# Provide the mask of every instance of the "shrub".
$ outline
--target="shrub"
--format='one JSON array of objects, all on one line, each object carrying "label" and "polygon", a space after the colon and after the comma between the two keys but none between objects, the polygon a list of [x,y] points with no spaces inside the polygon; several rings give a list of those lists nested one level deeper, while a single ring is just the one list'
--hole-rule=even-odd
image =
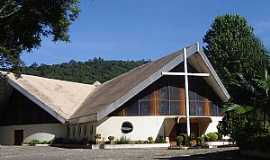
[{"label": "shrub", "polygon": [[36,146],[34,145],[39,144],[42,143],[38,140],[31,140],[28,144],[31,146]]},{"label": "shrub", "polygon": [[148,137],[148,142],[150,143],[154,143],[153,137]]},{"label": "shrub", "polygon": [[270,135],[264,135],[260,136],[254,137],[253,142],[252,144],[249,144],[249,146],[253,144],[255,148],[261,150],[259,151],[269,152],[270,150],[269,148],[270,144]]},{"label": "shrub", "polygon": [[184,136],[181,135],[176,137],[177,145],[179,146],[183,145],[184,140]]},{"label": "shrub", "polygon": [[87,145],[89,141],[88,140],[87,138],[84,138],[80,140],[79,141],[78,143],[83,145]]},{"label": "shrub", "polygon": [[221,133],[217,132],[215,132],[218,136],[218,140],[222,140],[223,137]]},{"label": "shrub", "polygon": [[84,145],[89,144],[89,142],[87,138],[82,138],[84,139],[79,140],[64,138],[56,138],[51,142],[49,143],[54,144],[75,144]]},{"label": "shrub", "polygon": [[183,145],[188,146],[192,145],[191,144],[191,137],[186,134],[180,134],[179,136],[185,137],[184,138],[184,140]]},{"label": "shrub", "polygon": [[136,144],[144,144],[144,141],[140,140],[133,142]]},{"label": "shrub", "polygon": [[129,144],[130,140],[128,139],[124,136],[123,136],[119,139],[121,140],[116,140],[116,144]]},{"label": "shrub", "polygon": [[44,141],[40,142],[40,144],[50,144],[52,142],[50,141]]},{"label": "shrub", "polygon": [[54,140],[53,138],[52,144],[63,144],[62,141],[63,143],[63,138],[55,138]]},{"label": "shrub", "polygon": [[114,140],[114,136],[110,136],[108,137],[109,141],[113,141]]},{"label": "shrub", "polygon": [[211,133],[207,133],[206,136],[206,140],[209,141],[217,141],[218,139],[218,134],[214,132],[209,132]]},{"label": "shrub", "polygon": [[205,142],[205,136],[200,136],[202,137],[197,137],[198,146],[199,145],[203,145]]},{"label": "shrub", "polygon": [[108,139],[110,142],[113,142],[114,138],[114,136],[109,136]]},{"label": "shrub", "polygon": [[108,139],[110,143],[111,144],[112,144],[114,140],[114,136],[109,136]]},{"label": "shrub", "polygon": [[166,143],[166,140],[164,136],[160,136],[156,139],[155,143]]}]

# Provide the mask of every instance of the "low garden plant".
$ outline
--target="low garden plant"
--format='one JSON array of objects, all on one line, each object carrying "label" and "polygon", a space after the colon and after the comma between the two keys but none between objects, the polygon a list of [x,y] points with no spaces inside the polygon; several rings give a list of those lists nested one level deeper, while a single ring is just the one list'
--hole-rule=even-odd
[{"label": "low garden plant", "polygon": [[155,143],[166,143],[166,138],[163,136],[158,136],[155,141]]},{"label": "low garden plant", "polygon": [[205,136],[203,135],[204,136],[197,137],[197,145],[202,146],[205,144]]},{"label": "low garden plant", "polygon": [[38,140],[31,140],[28,144],[31,146],[35,146],[36,144],[40,144],[40,141]]},{"label": "low garden plant", "polygon": [[121,138],[116,140],[116,144],[129,144],[130,142],[130,141],[126,136],[122,136]]},{"label": "low garden plant", "polygon": [[148,143],[149,143],[153,144],[155,141],[154,142],[153,137],[148,137]]},{"label": "low garden plant", "polygon": [[182,146],[184,142],[184,136],[183,136],[180,135],[176,137],[177,146]]},{"label": "low garden plant", "polygon": [[113,144],[114,138],[115,140],[114,136],[110,136],[108,137],[110,144]]},{"label": "low garden plant", "polygon": [[208,141],[217,141],[219,138],[218,134],[215,132],[209,132],[211,133],[207,133],[205,136],[205,140]]},{"label": "low garden plant", "polygon": [[28,144],[28,145],[33,146],[37,145],[38,144],[51,144],[51,141],[42,141],[34,139],[35,140],[31,140]]}]

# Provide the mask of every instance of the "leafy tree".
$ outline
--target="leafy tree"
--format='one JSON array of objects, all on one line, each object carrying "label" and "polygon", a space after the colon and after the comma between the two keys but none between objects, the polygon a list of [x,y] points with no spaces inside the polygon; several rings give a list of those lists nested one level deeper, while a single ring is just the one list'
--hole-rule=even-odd
[{"label": "leafy tree", "polygon": [[101,58],[94,58],[93,60],[91,59],[85,62],[79,62],[72,60],[67,63],[48,65],[43,64],[39,65],[35,63],[27,67],[22,67],[22,73],[39,76],[47,78],[50,78],[64,80],[91,84],[95,82],[95,81],[104,82],[109,80],[136,67],[149,62],[144,60],[136,61],[120,61],[112,60],[108,61]]},{"label": "leafy tree", "polygon": [[15,70],[18,72],[21,64],[20,55],[24,50],[29,52],[34,48],[39,47],[41,43],[42,37],[52,37],[52,41],[69,41],[68,29],[72,22],[77,18],[79,11],[78,4],[79,6],[79,0],[0,0],[0,5],[0,69],[11,70]]},{"label": "leafy tree", "polygon": [[[226,87],[229,91],[235,101],[240,104],[244,102],[248,104],[253,103],[251,99],[247,99],[253,97],[254,97],[254,88],[252,88],[254,83],[254,79],[264,74],[264,70],[268,64],[268,60],[265,51],[264,47],[260,40],[255,36],[253,32],[253,28],[249,26],[245,18],[238,15],[225,15],[216,17],[211,27],[206,34],[203,40],[206,44],[204,50],[221,78]],[[245,92],[248,87],[249,92]]]},{"label": "leafy tree", "polygon": [[[255,146],[258,147],[258,139],[264,139],[263,136],[270,137],[270,109],[268,109],[270,104],[269,94],[270,84],[268,75],[269,67],[269,57],[260,40],[254,35],[252,27],[248,25],[247,21],[242,17],[238,15],[226,15],[217,17],[209,30],[204,37],[204,42],[206,43],[205,52],[216,69],[219,75],[222,79],[232,97],[232,101],[222,106],[226,114],[218,126],[219,132],[225,135],[229,135],[242,148],[246,148],[250,149]],[[269,140],[264,144],[270,145]]]},{"label": "leafy tree", "polygon": [[6,18],[10,16],[19,10],[20,6],[21,5],[17,5],[17,2],[12,0],[5,0],[7,1],[3,1],[0,9],[0,19]]}]

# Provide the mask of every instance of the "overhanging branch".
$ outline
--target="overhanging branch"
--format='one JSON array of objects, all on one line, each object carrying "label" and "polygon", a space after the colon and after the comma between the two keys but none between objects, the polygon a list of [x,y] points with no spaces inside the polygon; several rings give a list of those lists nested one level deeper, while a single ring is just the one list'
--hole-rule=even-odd
[{"label": "overhanging branch", "polygon": [[12,0],[8,0],[1,6],[0,11],[0,19],[3,19],[8,17],[12,15],[18,11],[19,11],[19,10],[21,6],[19,4],[18,5],[16,1]]}]

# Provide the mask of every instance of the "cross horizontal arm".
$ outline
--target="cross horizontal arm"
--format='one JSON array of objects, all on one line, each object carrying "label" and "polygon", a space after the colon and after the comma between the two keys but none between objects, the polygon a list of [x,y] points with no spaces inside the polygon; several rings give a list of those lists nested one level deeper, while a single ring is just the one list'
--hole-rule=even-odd
[{"label": "cross horizontal arm", "polygon": [[183,75],[182,76],[186,75],[191,76],[201,76],[206,77],[211,75],[208,73],[192,73],[178,72],[163,72],[160,74],[165,75],[172,75],[177,76],[181,75],[179,76]]}]

